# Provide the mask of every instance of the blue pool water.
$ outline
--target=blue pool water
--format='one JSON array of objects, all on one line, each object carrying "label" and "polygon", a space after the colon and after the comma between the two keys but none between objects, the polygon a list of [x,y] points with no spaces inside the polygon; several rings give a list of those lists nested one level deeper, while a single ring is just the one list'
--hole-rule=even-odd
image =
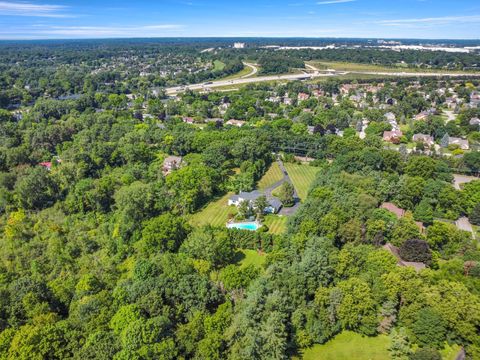
[{"label": "blue pool water", "polygon": [[242,230],[254,231],[259,230],[257,229],[261,226],[258,223],[254,222],[249,222],[247,223],[236,223],[228,224],[227,227],[230,228],[234,228]]}]

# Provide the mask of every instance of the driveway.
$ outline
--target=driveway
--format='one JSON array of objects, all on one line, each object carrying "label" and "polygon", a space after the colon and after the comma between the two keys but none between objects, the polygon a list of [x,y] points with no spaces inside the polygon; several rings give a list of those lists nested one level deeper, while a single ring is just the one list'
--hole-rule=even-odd
[{"label": "driveway", "polygon": [[454,185],[455,189],[460,190],[461,190],[461,185],[468,183],[469,183],[476,180],[480,180],[480,178],[458,174],[454,174]]},{"label": "driveway", "polygon": [[466,231],[472,233],[472,236],[474,236],[474,233],[472,224],[470,223],[468,218],[464,217],[457,219],[456,223],[457,228],[460,230]]},{"label": "driveway", "polygon": [[[268,200],[276,197],[272,195],[273,191],[280,186],[285,182],[289,182],[293,187],[293,183],[283,163],[280,159],[277,159],[277,162],[281,170],[284,175],[283,179],[282,179],[269,187],[265,189],[265,194]],[[279,211],[278,215],[286,216],[290,216],[295,214],[298,210],[301,204],[297,193],[294,186],[294,195],[295,205],[292,207],[284,207]]]}]

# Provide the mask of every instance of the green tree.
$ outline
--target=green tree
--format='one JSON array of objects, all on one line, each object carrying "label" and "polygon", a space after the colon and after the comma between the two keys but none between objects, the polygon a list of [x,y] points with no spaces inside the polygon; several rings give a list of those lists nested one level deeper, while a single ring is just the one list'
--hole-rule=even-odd
[{"label": "green tree", "polygon": [[405,328],[396,329],[392,330],[391,335],[390,333],[391,343],[389,349],[392,359],[397,360],[408,360],[409,356],[412,352],[409,342],[406,330]]},{"label": "green tree", "polygon": [[15,198],[18,204],[25,209],[43,209],[52,205],[57,198],[58,194],[57,185],[52,178],[49,173],[45,168],[38,166],[39,167],[29,168],[24,176],[20,177],[15,185]]},{"label": "green tree", "polygon": [[294,197],[295,191],[293,185],[289,182],[284,182],[281,186],[278,192],[278,196],[279,198],[282,202],[284,207],[290,207],[294,205],[295,205],[295,201]]},{"label": "green tree", "polygon": [[165,252],[173,252],[177,250],[183,241],[188,236],[189,228],[183,218],[169,213],[167,213],[151,219],[145,222],[142,234],[142,239],[138,246],[140,249],[146,253],[150,253],[158,251]]},{"label": "green tree", "polygon": [[470,222],[475,225],[480,225],[480,203],[477,203],[479,204],[475,205],[470,213],[469,218]]},{"label": "green tree", "polygon": [[446,332],[445,323],[440,315],[434,310],[430,308],[423,308],[418,312],[417,319],[413,324],[412,328],[417,344],[423,347],[430,347],[438,349],[441,349],[446,339]]},{"label": "green tree", "polygon": [[428,201],[426,200],[422,200],[415,208],[415,210],[413,214],[416,221],[419,221],[426,224],[432,224],[433,222],[433,218],[434,212],[432,207]]}]

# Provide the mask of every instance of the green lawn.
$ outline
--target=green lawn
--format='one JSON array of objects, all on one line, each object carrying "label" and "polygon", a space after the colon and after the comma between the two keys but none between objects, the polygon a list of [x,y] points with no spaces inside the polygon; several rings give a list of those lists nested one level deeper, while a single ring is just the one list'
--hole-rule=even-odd
[{"label": "green lawn", "polygon": [[401,72],[412,73],[419,72],[450,73],[457,73],[461,74],[466,72],[461,71],[438,69],[432,69],[410,68],[407,67],[403,64],[397,64],[397,66],[392,66],[392,67],[380,65],[370,64],[353,63],[347,62],[334,62],[324,61],[318,60],[320,61],[310,61],[306,63],[316,67],[320,70],[333,69],[339,71],[366,71],[389,72]]},{"label": "green lawn", "polygon": [[228,199],[234,193],[228,193],[223,197],[211,202],[205,207],[201,210],[192,216],[190,223],[193,226],[202,226],[206,225],[219,226],[225,226],[228,219],[228,214],[236,211],[235,207],[231,206],[232,207],[228,206]]},{"label": "green lawn", "polygon": [[252,69],[250,67],[246,66],[245,65],[244,69],[239,72],[228,76],[221,79],[222,80],[232,80],[241,78],[248,75],[252,73]]},{"label": "green lawn", "polygon": [[307,197],[308,192],[311,186],[315,179],[317,174],[320,170],[319,168],[307,165],[301,165],[297,164],[285,163],[285,167],[301,200],[304,201]]},{"label": "green lawn", "polygon": [[307,360],[348,360],[352,359],[359,360],[382,360],[389,359],[390,355],[388,351],[390,340],[388,336],[382,335],[375,337],[363,337],[360,335],[349,331],[345,331],[325,344],[321,345],[317,345],[304,351],[302,359]]},{"label": "green lawn", "polygon": [[251,250],[243,249],[244,250],[240,250],[240,251],[237,264],[242,268],[247,266],[252,265],[262,268],[266,260],[266,254],[262,254],[255,250]]},{"label": "green lawn", "polygon": [[274,234],[281,234],[285,232],[286,231],[288,218],[284,216],[272,215],[267,215],[264,220],[264,224],[269,227],[269,233]]},{"label": "green lawn", "polygon": [[273,162],[269,169],[258,183],[257,189],[261,190],[265,190],[265,189],[283,179],[284,175],[281,170],[277,162]]},{"label": "green lawn", "polygon": [[226,64],[221,61],[217,60],[215,60],[213,64],[214,64],[214,70],[216,71],[220,71],[224,69],[226,65]]}]

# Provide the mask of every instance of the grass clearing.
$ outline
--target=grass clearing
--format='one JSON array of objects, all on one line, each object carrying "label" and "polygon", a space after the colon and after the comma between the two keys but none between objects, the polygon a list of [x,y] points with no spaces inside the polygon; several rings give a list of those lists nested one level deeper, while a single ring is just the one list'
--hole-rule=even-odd
[{"label": "grass clearing", "polygon": [[[252,68],[248,67],[250,66],[245,66],[241,71],[223,78],[219,80],[233,80],[241,78],[247,76],[253,72]],[[256,74],[254,75],[251,76],[254,77],[258,75]]]},{"label": "grass clearing", "polygon": [[284,216],[272,215],[267,215],[264,220],[263,222],[269,229],[269,233],[277,235],[283,234],[286,231],[288,218]]},{"label": "grass clearing", "polygon": [[349,331],[345,331],[323,345],[317,345],[304,351],[302,359],[307,360],[348,360],[352,359],[359,360],[382,360],[391,358],[387,347],[390,345],[390,340],[387,336],[383,335],[375,337],[366,337]]},{"label": "grass clearing", "polygon": [[[411,68],[407,67],[403,64],[398,64],[395,66],[378,65],[372,64],[367,64],[344,62],[339,62],[323,61],[320,60],[316,61],[311,61],[307,63],[321,70],[333,69],[339,71],[367,71],[390,72],[396,72],[415,73],[419,72],[424,73],[424,72],[441,73],[448,73],[457,74],[468,73],[468,71],[449,70],[439,69],[433,69]],[[473,73],[475,71],[470,71]]]},{"label": "grass clearing", "polygon": [[233,193],[228,193],[222,197],[211,202],[201,210],[192,216],[190,220],[190,225],[199,227],[207,225],[216,226],[225,226],[226,222],[227,222],[229,213],[232,213],[236,211],[235,207],[231,206],[228,206],[228,201],[229,197],[233,195]]},{"label": "grass clearing", "polygon": [[307,165],[300,164],[284,163],[285,167],[291,179],[300,199],[303,201],[307,198],[308,192],[317,175],[320,170],[319,168]]},{"label": "grass clearing", "polygon": [[241,249],[238,255],[237,264],[241,267],[239,268],[244,268],[250,265],[253,265],[257,267],[262,268],[265,263],[266,259],[266,254],[262,254],[255,250]]},{"label": "grass clearing", "polygon": [[276,161],[272,163],[272,164],[268,170],[262,178],[258,183],[258,186],[257,186],[259,190],[264,190],[269,187],[282,180],[284,176],[277,162]]},{"label": "grass clearing", "polygon": [[214,71],[221,71],[225,68],[226,64],[219,60],[216,60],[213,62],[214,66]]}]

